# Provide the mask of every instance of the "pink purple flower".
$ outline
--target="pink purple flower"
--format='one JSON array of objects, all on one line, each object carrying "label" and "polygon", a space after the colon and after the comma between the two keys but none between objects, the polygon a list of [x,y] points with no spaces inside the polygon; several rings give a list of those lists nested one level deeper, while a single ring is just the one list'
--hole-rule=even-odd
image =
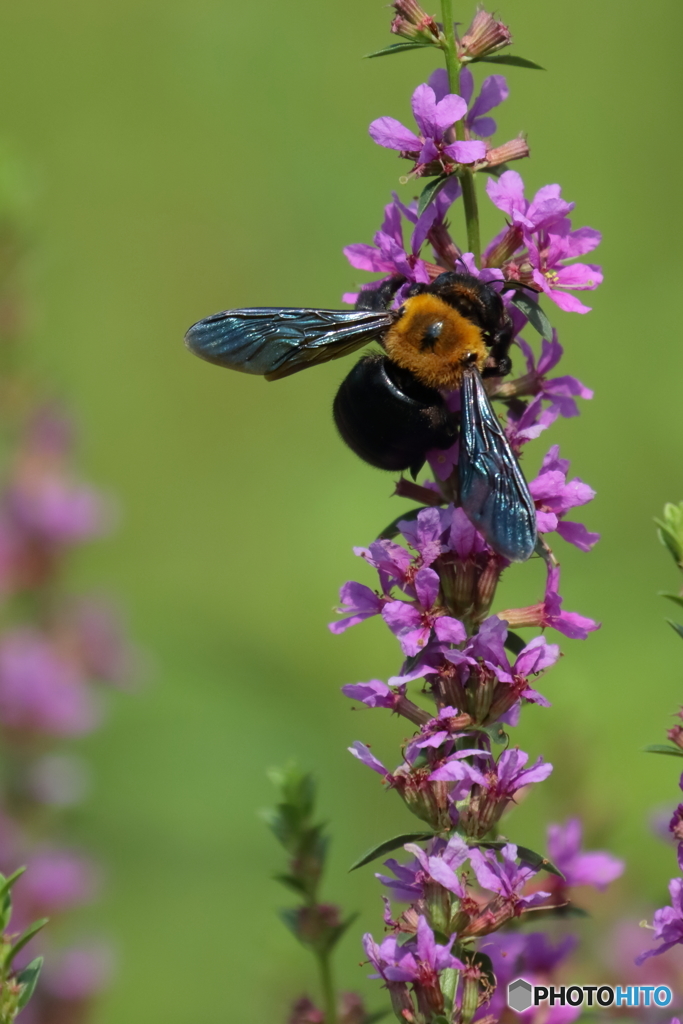
[{"label": "pink purple flower", "polygon": [[549,408],[566,418],[575,417],[580,413],[575,399],[580,397],[589,401],[593,396],[593,391],[583,385],[577,378],[568,375],[547,380],[547,375],[558,363],[564,351],[557,338],[557,332],[553,331],[553,341],[542,340],[541,354],[536,364],[533,350],[521,336],[514,339],[525,355],[529,391],[533,394],[542,394],[544,398],[550,402]]},{"label": "pink purple flower", "polygon": [[565,521],[563,515],[572,508],[578,507],[587,503],[595,497],[595,491],[577,477],[568,482],[566,478],[570,462],[559,457],[559,445],[553,445],[545,457],[538,476],[529,483],[529,489],[536,506],[537,526],[540,533],[556,532],[567,541],[584,551],[590,550],[600,538],[599,534],[589,532],[583,524]]},{"label": "pink purple flower", "polygon": [[0,640],[0,723],[4,728],[23,732],[59,735],[79,735],[92,729],[97,722],[98,713],[88,686],[75,664],[67,660],[36,630],[29,628],[17,628],[4,634]]},{"label": "pink purple flower", "polygon": [[535,892],[526,896],[522,895],[522,890],[538,870],[529,864],[517,863],[517,845],[508,842],[500,851],[501,861],[493,850],[473,848],[470,853],[470,861],[478,882],[482,888],[497,894],[505,901],[526,908],[541,905],[551,894],[547,892]]},{"label": "pink purple flower", "polygon": [[585,885],[589,885],[599,890],[604,890],[610,883],[622,875],[625,868],[624,862],[603,851],[584,852],[581,848],[582,842],[582,827],[579,818],[572,818],[564,825],[551,825],[547,828],[549,857],[564,876],[564,885],[569,887]]},{"label": "pink purple flower", "polygon": [[507,171],[497,179],[487,181],[487,192],[492,202],[510,217],[511,226],[496,237],[486,251],[485,258],[502,245],[503,239],[512,233],[520,250],[524,245],[526,250],[506,263],[507,277],[535,285],[563,310],[584,313],[591,310],[575,297],[567,294],[567,290],[594,290],[603,281],[600,267],[590,264],[568,262],[591,251],[601,242],[600,233],[590,228],[572,229],[568,214],[574,206],[562,199],[560,185],[549,185],[538,191],[531,203],[524,198],[524,185],[521,177],[516,171]]},{"label": "pink purple flower", "polygon": [[655,912],[653,920],[655,939],[661,942],[660,946],[648,950],[642,953],[636,958],[635,962],[638,966],[651,957],[659,955],[676,945],[683,944],[683,878],[675,878],[669,882],[669,891],[671,898],[671,905],[660,909]]},{"label": "pink purple flower", "polygon": [[[484,79],[479,92],[473,102],[474,80],[472,73],[468,68],[463,68],[460,73],[459,85],[460,93],[468,108],[465,118],[465,124],[468,131],[482,138],[487,138],[493,135],[497,129],[496,120],[485,115],[508,98],[509,90],[505,77],[501,75],[493,75]],[[442,100],[449,92],[447,73],[445,69],[436,69],[429,78],[428,84],[433,90],[437,101]]]},{"label": "pink purple flower", "polygon": [[454,162],[468,164],[484,158],[486,154],[486,145],[477,141],[451,141],[447,136],[448,130],[467,115],[467,102],[457,94],[447,94],[437,101],[434,90],[429,84],[422,84],[414,91],[412,99],[412,110],[420,132],[419,136],[392,117],[382,117],[372,122],[368,131],[378,145],[396,150],[415,162],[415,173],[422,174],[429,165],[439,162],[444,170],[451,167]]}]

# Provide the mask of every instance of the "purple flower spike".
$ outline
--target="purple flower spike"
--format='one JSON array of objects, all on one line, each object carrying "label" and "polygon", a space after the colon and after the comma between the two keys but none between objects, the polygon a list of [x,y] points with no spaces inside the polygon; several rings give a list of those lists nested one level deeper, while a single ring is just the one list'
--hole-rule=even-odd
[{"label": "purple flower spike", "polygon": [[570,461],[559,458],[559,445],[553,445],[545,457],[539,475],[529,483],[529,490],[535,502],[537,511],[537,526],[540,533],[557,532],[566,540],[584,551],[590,550],[600,538],[599,534],[591,533],[581,524],[563,521],[564,514],[570,509],[587,503],[594,498],[595,492],[577,477],[567,483],[566,477]]},{"label": "purple flower spike", "polygon": [[605,852],[599,851],[585,853],[581,851],[582,835],[582,827],[579,818],[569,819],[565,826],[551,824],[548,828],[548,849],[550,857],[565,877],[565,885],[570,886],[589,885],[601,891],[622,874],[625,868],[624,862]]},{"label": "purple flower spike", "polygon": [[656,939],[662,941],[660,946],[641,953],[635,960],[636,965],[640,965],[649,958],[662,954],[676,945],[683,944],[683,878],[675,878],[670,881],[669,888],[671,899],[671,905],[657,910],[654,915],[653,922]]},{"label": "purple flower spike", "polygon": [[377,144],[398,151],[415,162],[415,173],[420,174],[430,165],[440,161],[444,170],[454,162],[469,164],[485,158],[486,144],[476,141],[464,141],[446,142],[446,132],[458,121],[462,120],[467,112],[467,104],[463,98],[455,94],[445,94],[438,102],[434,91],[429,84],[421,84],[415,91],[412,98],[412,109],[421,134],[418,136],[392,117],[382,117],[372,122],[369,128],[370,135]]}]

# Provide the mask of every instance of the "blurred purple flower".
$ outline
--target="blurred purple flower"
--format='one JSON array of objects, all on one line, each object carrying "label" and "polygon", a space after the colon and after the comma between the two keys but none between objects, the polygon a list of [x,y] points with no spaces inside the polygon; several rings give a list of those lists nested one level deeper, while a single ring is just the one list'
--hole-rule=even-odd
[{"label": "blurred purple flower", "polygon": [[6,729],[55,735],[79,735],[90,730],[97,724],[98,716],[92,695],[85,681],[73,663],[64,659],[38,631],[30,628],[18,628],[7,632],[0,638],[0,723]]},{"label": "blurred purple flower", "polygon": [[589,532],[583,524],[564,521],[564,515],[569,509],[586,504],[595,497],[595,491],[577,477],[567,483],[566,478],[570,462],[559,457],[559,445],[553,445],[545,456],[538,476],[529,483],[529,489],[536,505],[537,525],[539,533],[556,532],[567,541],[584,551],[589,551],[600,538],[599,534]]},{"label": "blurred purple flower", "polygon": [[547,833],[548,851],[551,859],[565,877],[565,885],[570,887],[584,885],[589,885],[601,891],[622,874],[625,868],[624,862],[603,851],[582,852],[582,827],[579,818],[572,818],[564,825],[549,825]]},{"label": "blurred purple flower", "polygon": [[105,988],[109,981],[113,970],[113,955],[109,946],[99,942],[90,942],[87,947],[79,946],[70,947],[50,956],[47,961],[41,983],[50,995],[64,1001],[80,1001],[90,998]]},{"label": "blurred purple flower", "polygon": [[437,102],[434,90],[428,84],[422,84],[414,91],[412,99],[412,111],[421,134],[418,136],[392,117],[382,117],[372,122],[368,131],[377,144],[397,151],[415,161],[415,172],[419,175],[427,167],[437,161],[441,162],[445,170],[453,161],[468,164],[484,158],[486,154],[486,146],[480,141],[448,141],[447,131],[457,122],[463,119],[467,113],[467,104],[463,98],[455,94],[447,94]]},{"label": "blurred purple flower", "polygon": [[58,849],[43,849],[30,854],[27,860],[27,871],[17,884],[16,891],[19,905],[25,907],[27,903],[31,908],[29,916],[54,915],[91,900],[95,894],[96,880],[94,869],[90,861],[72,852]]},{"label": "blurred purple flower", "polygon": [[76,543],[102,533],[106,522],[105,507],[100,495],[92,488],[75,486],[58,475],[43,475],[15,480],[5,493],[5,503],[16,523],[29,533],[35,533],[50,542],[59,544]]},{"label": "blurred purple flower", "polygon": [[63,808],[75,805],[83,799],[90,787],[90,776],[86,763],[76,755],[65,753],[47,753],[37,759],[27,770],[26,787],[32,799],[47,806]]}]

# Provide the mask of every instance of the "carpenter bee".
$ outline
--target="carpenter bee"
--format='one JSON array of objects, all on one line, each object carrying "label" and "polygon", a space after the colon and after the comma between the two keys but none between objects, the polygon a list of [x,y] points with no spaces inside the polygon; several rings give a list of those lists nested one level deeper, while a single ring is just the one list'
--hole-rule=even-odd
[{"label": "carpenter bee", "polygon": [[[225,367],[276,380],[316,364],[343,356],[376,339],[383,351],[365,355],[342,382],[333,404],[334,420],[343,439],[354,452],[371,465],[387,470],[419,470],[429,450],[450,448],[459,437],[459,500],[466,514],[496,552],[513,562],[528,560],[536,545],[536,510],[520,467],[489,401],[482,377],[507,375],[511,366],[508,353],[513,326],[497,291],[472,275],[445,271],[429,285],[413,284],[398,309],[389,308],[404,278],[394,276],[375,289],[362,290],[354,310],[339,311],[286,308],[233,309],[210,316],[191,327],[186,336],[187,347],[201,358]],[[460,391],[460,414],[449,412],[443,392]]]}]

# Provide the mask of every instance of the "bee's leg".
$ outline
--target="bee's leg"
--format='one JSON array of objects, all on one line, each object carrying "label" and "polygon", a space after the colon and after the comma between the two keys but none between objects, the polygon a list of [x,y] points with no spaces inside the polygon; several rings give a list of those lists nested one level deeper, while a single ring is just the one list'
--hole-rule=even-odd
[{"label": "bee's leg", "polygon": [[355,306],[356,310],[384,311],[389,307],[396,292],[406,279],[400,275],[388,278],[377,287],[360,290]]}]

